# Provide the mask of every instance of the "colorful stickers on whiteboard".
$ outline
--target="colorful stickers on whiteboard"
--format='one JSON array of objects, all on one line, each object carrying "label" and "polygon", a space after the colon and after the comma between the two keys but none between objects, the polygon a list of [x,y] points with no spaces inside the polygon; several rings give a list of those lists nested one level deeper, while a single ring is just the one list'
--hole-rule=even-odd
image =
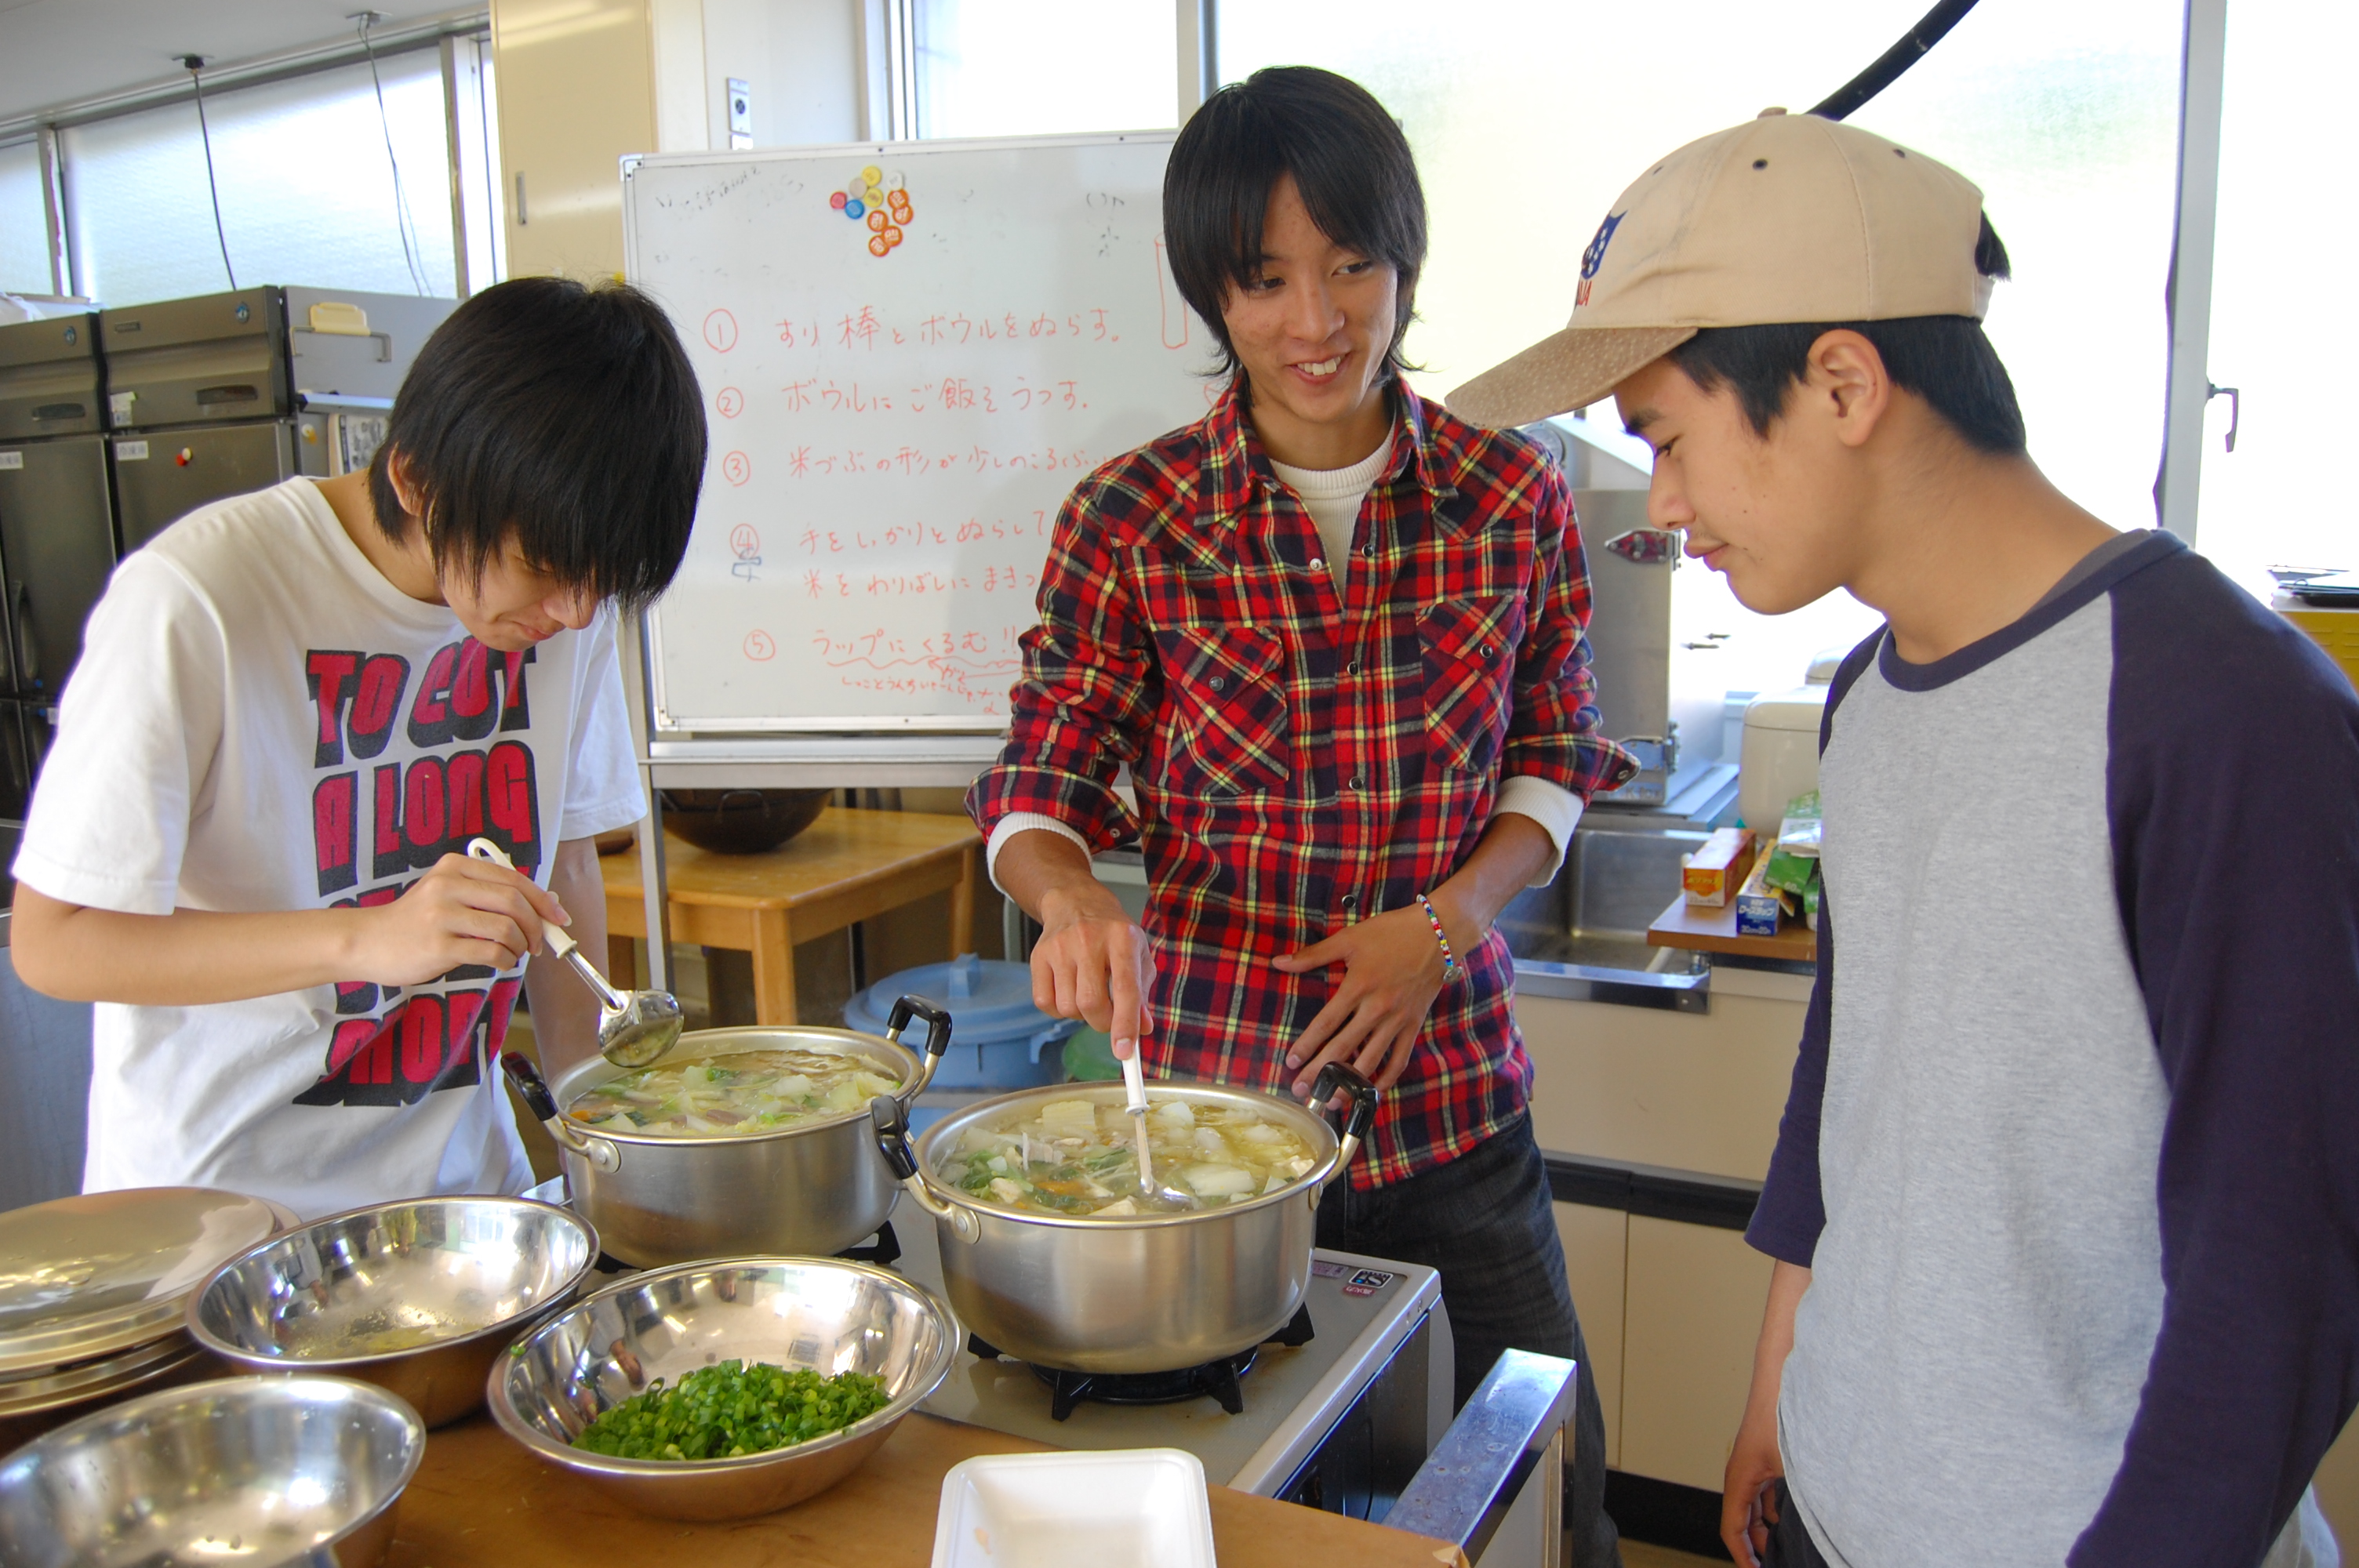
[{"label": "colorful stickers on whiteboard", "polygon": [[903,174],[898,170],[887,172],[873,165],[859,169],[842,189],[829,193],[830,206],[868,231],[867,248],[872,255],[881,259],[902,243],[914,215]]}]

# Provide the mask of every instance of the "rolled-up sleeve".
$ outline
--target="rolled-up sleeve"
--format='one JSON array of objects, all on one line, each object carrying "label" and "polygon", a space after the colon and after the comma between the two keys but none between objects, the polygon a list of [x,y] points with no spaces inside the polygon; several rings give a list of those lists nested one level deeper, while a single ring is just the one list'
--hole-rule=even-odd
[{"label": "rolled-up sleeve", "polygon": [[1011,732],[1000,756],[971,786],[966,802],[969,814],[988,838],[1003,818],[1019,813],[1046,817],[1069,827],[1097,851],[1136,837],[1138,820],[1113,786],[1122,765],[1138,757],[1160,688],[1150,640],[1122,574],[1122,559],[1095,505],[1096,486],[1084,484],[1069,498],[1058,517],[1038,595],[1038,621],[1021,639],[1022,671],[1011,692]]}]

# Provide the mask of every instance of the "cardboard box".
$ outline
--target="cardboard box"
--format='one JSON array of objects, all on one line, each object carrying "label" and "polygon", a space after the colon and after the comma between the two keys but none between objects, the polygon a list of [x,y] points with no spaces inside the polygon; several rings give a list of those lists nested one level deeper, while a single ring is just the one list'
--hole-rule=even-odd
[{"label": "cardboard box", "polygon": [[1725,907],[1744,883],[1756,860],[1756,839],[1752,829],[1740,827],[1717,829],[1699,850],[1683,858],[1682,886],[1688,903],[1706,907]]},{"label": "cardboard box", "polygon": [[[1767,880],[1773,854],[1761,853],[1736,895],[1736,934],[1740,936],[1776,936],[1783,917],[1788,912],[1787,894]],[[1769,847],[1774,851],[1775,840]]]}]

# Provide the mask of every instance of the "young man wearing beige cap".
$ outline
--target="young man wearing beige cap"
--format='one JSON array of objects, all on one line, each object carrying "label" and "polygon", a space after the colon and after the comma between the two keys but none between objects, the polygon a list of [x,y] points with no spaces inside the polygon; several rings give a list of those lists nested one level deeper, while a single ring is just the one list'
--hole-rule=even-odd
[{"label": "young man wearing beige cap", "polygon": [[1487,424],[1519,424],[1612,396],[1657,454],[1648,510],[1755,611],[1779,614],[1843,587],[1887,619],[1841,666],[1821,732],[1825,886],[1820,968],[1776,1153],[1748,1238],[1777,1260],[1750,1396],[1727,1470],[1723,1537],[1737,1561],[1879,1568],[1945,1559],[2010,1564],[2328,1564],[2339,1558],[2307,1483],[2359,1397],[2359,697],[2318,651],[2169,535],[2115,532],[2054,489],[2030,461],[2011,384],[1979,325],[2006,260],[1971,184],[1940,164],[1851,126],[1775,112],[1671,153],[1622,195],[1582,260],[1571,325],[1451,395],[1452,410]]}]

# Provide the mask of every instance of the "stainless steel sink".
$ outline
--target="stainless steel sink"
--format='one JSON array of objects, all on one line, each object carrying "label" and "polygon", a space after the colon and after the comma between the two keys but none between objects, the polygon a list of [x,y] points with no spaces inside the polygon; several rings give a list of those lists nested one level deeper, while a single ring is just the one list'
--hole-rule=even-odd
[{"label": "stainless steel sink", "polygon": [[1680,857],[1698,849],[1708,836],[1701,832],[1593,827],[1584,820],[1554,881],[1544,888],[1527,890],[1508,904],[1497,922],[1516,961],[1516,989],[1526,994],[1698,1011],[1708,1011],[1710,966],[1703,955],[1688,950],[1647,946],[1646,929],[1680,891]]}]

